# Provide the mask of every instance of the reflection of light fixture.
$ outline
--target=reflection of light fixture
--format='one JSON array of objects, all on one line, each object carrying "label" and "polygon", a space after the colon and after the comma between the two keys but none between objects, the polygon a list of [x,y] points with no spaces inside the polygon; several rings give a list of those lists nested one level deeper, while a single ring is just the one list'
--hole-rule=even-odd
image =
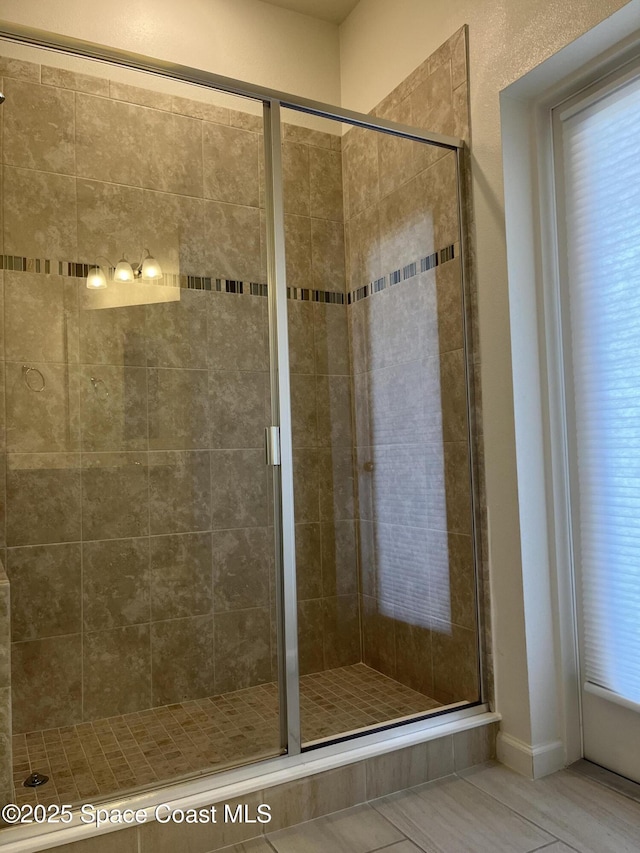
[{"label": "reflection of light fixture", "polygon": [[156,281],[162,278],[162,271],[160,265],[154,258],[150,256],[149,250],[147,248],[146,253],[147,253],[139,268],[141,277],[143,280],[150,281]]},{"label": "reflection of light fixture", "polygon": [[[161,280],[163,275],[160,265],[156,259],[151,256],[147,248],[145,254],[134,269],[124,256],[115,267],[109,259],[102,256],[97,256],[109,263],[109,271],[113,268],[113,280],[120,283],[134,282],[137,278],[147,282],[152,282]],[[102,289],[107,287],[107,277],[101,266],[97,262],[89,271],[86,282],[87,289]]]},{"label": "reflection of light fixture", "polygon": [[115,268],[114,275],[114,280],[122,282],[132,282],[134,279],[134,273],[131,264],[123,257],[118,263]]},{"label": "reflection of light fixture", "polygon": [[96,265],[97,266],[91,268],[88,274],[86,285],[88,289],[101,289],[107,287],[107,279],[101,267]]}]

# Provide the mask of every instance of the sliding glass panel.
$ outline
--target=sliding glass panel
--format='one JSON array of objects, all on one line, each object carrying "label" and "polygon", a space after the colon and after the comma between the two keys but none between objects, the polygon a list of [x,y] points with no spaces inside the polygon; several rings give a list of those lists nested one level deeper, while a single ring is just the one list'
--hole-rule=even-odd
[{"label": "sliding glass panel", "polygon": [[[84,801],[278,754],[281,750],[275,633],[273,517],[270,479],[264,456],[264,427],[271,421],[262,170],[262,104],[64,55],[3,44],[0,52],[16,60],[4,63],[3,148],[3,267],[7,419],[6,506],[6,568],[11,594],[11,677],[2,694],[11,696],[13,728],[17,802]],[[41,787],[22,787],[31,772],[50,777]]]},{"label": "sliding glass panel", "polygon": [[308,743],[479,700],[479,685],[470,470],[456,166],[455,152],[364,129],[304,118],[290,110],[285,116],[283,153],[291,350],[290,356],[295,480],[302,741]]}]

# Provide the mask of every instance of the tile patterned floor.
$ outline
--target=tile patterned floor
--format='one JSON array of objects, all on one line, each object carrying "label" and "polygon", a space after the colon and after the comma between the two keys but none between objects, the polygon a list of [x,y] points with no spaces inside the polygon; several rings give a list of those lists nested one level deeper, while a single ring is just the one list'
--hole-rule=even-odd
[{"label": "tile patterned floor", "polygon": [[362,664],[351,666],[303,676],[300,680],[300,702],[303,740],[307,743],[407,716],[424,713],[442,706],[438,702],[401,684]]},{"label": "tile patterned floor", "polygon": [[[16,735],[13,740],[14,778],[17,803],[76,803],[117,793],[276,754],[279,746],[278,693],[276,684],[268,684],[231,693],[67,727]],[[308,742],[403,717],[423,713],[438,707],[438,703],[361,664],[305,676],[300,680],[303,739]],[[33,771],[50,776],[50,781],[39,789],[24,788],[23,781]]]},{"label": "tile patterned floor", "polygon": [[493,762],[413,788],[263,836],[241,844],[221,849],[219,853],[335,853],[470,853],[604,853],[636,853],[640,848],[640,786],[634,785],[635,794],[626,789],[623,795],[615,784],[603,782],[571,768],[532,782]]}]

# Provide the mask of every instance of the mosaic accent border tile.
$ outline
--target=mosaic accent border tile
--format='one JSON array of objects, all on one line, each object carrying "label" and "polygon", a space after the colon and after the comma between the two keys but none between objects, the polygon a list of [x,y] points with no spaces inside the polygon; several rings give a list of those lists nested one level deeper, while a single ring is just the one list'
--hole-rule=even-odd
[{"label": "mosaic accent border tile", "polygon": [[340,292],[317,290],[302,288],[295,288],[287,287],[287,298],[299,301],[309,301],[330,304],[345,304],[346,295]]},{"label": "mosaic accent border tile", "polygon": [[[403,266],[369,283],[346,294],[342,292],[307,288],[287,287],[287,296],[290,300],[342,305],[355,303],[385,289],[452,260],[460,255],[460,244],[456,243]],[[166,273],[161,285],[181,288],[233,294],[266,297],[268,293],[268,284],[204,276]],[[82,262],[60,261],[1,254],[0,259],[0,270],[80,278],[86,278],[89,272],[95,265]]]},{"label": "mosaic accent border tile", "polygon": [[347,303],[351,305],[385,289],[396,285],[421,273],[425,272],[460,256],[460,243],[455,243],[392,271],[389,274],[349,292],[347,296]]},{"label": "mosaic accent border tile", "polygon": [[[268,296],[268,287],[266,283],[250,282],[206,276],[199,276],[165,273],[161,286],[167,286],[240,295],[244,294],[263,297]],[[8,255],[0,255],[0,270],[80,278],[86,278],[89,272],[95,265],[82,262],[64,261]],[[344,304],[346,296],[343,292],[302,288],[287,287],[287,298],[300,301],[307,301],[331,304]],[[112,275],[114,268],[109,268]]]}]

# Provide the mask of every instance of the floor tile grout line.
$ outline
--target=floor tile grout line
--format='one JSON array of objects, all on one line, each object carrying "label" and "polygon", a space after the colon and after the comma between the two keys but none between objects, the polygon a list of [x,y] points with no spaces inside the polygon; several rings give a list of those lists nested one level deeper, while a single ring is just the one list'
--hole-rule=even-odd
[{"label": "floor tile grout line", "polygon": [[[423,851],[425,849],[420,847],[418,844],[403,833],[405,839],[394,841],[389,844],[382,847],[377,847],[368,853],[384,853],[384,851],[392,849],[395,845],[399,844],[403,844],[407,842],[415,846],[419,850]],[[436,853],[436,851],[428,851],[428,853]]]},{"label": "floor tile grout line", "polygon": [[[362,809],[368,806],[373,809],[372,803],[366,800],[360,803],[352,804],[325,814],[316,816],[289,826],[283,827],[268,834],[270,836],[309,825],[344,813],[351,810]],[[375,809],[378,816],[400,833],[406,840],[411,841],[386,815],[383,815]],[[377,853],[378,850],[383,850],[394,844],[400,843],[403,839],[399,839],[381,848],[374,848],[370,851],[365,851],[365,853]],[[444,851],[434,849],[428,853],[444,853]]]},{"label": "floor tile grout line", "polygon": [[[620,795],[633,802],[640,803],[640,784],[636,783],[623,777],[619,777],[625,782],[638,787],[638,793],[634,795],[603,780],[577,769],[572,769],[573,764],[564,769],[573,776],[583,779],[601,786],[608,790]],[[606,768],[601,768],[606,772],[618,777],[613,771],[607,771]],[[598,764],[593,766],[599,767]]]},{"label": "floor tile grout line", "polygon": [[[457,772],[452,774],[462,781],[468,782],[477,790],[487,795],[521,819],[535,827],[539,830],[551,836],[551,840],[538,847],[532,849],[529,853],[537,853],[552,847],[559,843],[564,845],[576,853],[580,853],[580,850],[567,840],[557,835],[548,828],[522,813],[512,806],[508,804],[495,795],[474,783],[470,779],[461,776]],[[619,795],[634,802],[639,801],[595,780],[587,777],[589,781],[606,788],[614,793]],[[579,772],[572,775],[581,776]],[[410,791],[412,788],[402,790]],[[385,798],[380,797],[377,801]],[[374,800],[369,803],[373,805]],[[431,780],[435,782],[440,780]],[[420,785],[413,787],[422,787]],[[415,844],[417,843],[409,838]]]},{"label": "floor tile grout line", "polygon": [[534,848],[530,851],[527,851],[527,853],[541,853],[546,850],[551,850],[556,844],[560,843],[566,846],[571,850],[580,853],[577,849],[572,846],[567,844],[567,842],[560,839],[553,838],[555,839],[544,844],[543,846]]},{"label": "floor tile grout line", "polygon": [[[389,823],[409,841],[419,849],[424,851],[424,848],[415,840],[406,834],[406,833],[401,827],[397,825],[389,815],[383,814],[374,804],[374,802],[379,802],[384,799],[395,794],[404,792],[405,791],[410,791],[413,789],[401,789],[401,791],[386,795],[368,803],[373,808],[374,808],[378,815],[384,818]],[[433,841],[431,843],[432,849],[424,853],[446,853]],[[435,782],[439,780],[431,780]],[[417,788],[421,786],[413,786]],[[448,777],[440,777],[443,778],[450,778]]]},{"label": "floor tile grout line", "polygon": [[521,813],[510,805],[504,802],[493,794],[487,791],[478,785],[474,784],[469,778],[460,776],[456,773],[459,779],[472,785],[475,789],[484,793],[516,815],[521,819],[534,826],[541,831],[551,836],[555,840],[549,844],[559,842],[568,843],[552,832],[547,828],[541,825],[534,820]]},{"label": "floor tile grout line", "polygon": [[[476,790],[487,795],[509,811],[525,822],[535,827],[540,831],[550,836],[552,840],[544,844],[542,848],[533,848],[529,853],[542,849],[558,842],[567,843],[549,830],[541,826],[534,821],[520,813],[488,792],[476,785],[472,785]],[[453,777],[464,782],[469,781],[465,778],[460,776],[458,772],[454,773],[409,788],[383,796],[374,801],[370,801],[370,804],[380,815],[384,817],[397,828],[401,832],[405,832],[387,815],[382,813],[375,804],[395,793],[409,792],[416,788],[435,783],[445,779]],[[413,843],[419,846],[416,841],[410,838],[409,840]]]},{"label": "floor tile grout line", "polygon": [[277,849],[272,843],[270,840],[269,835],[265,834],[263,837],[266,842],[270,848],[271,849],[277,853],[278,853]]}]

